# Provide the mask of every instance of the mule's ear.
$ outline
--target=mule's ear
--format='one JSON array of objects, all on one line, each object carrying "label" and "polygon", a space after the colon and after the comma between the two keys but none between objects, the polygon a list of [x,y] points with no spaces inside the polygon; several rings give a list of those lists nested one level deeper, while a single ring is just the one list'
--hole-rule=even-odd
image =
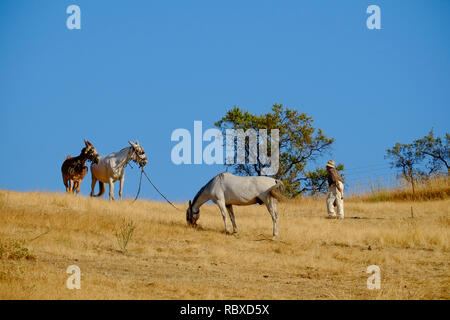
[{"label": "mule's ear", "polygon": [[140,145],[137,139],[135,143],[138,147]]},{"label": "mule's ear", "polygon": [[130,145],[134,148],[136,148],[136,146],[133,142],[129,140],[130,141],[128,141]]},{"label": "mule's ear", "polygon": [[85,139],[84,138],[84,142],[87,148],[89,146],[89,142]]},{"label": "mule's ear", "polygon": [[189,200],[189,208],[193,207],[192,206],[191,200]]}]

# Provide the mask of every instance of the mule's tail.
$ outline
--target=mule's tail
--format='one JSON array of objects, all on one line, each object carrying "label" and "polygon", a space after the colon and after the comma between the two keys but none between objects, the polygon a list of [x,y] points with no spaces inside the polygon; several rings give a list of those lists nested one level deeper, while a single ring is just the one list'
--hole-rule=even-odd
[{"label": "mule's tail", "polygon": [[282,181],[277,179],[276,182],[276,184],[270,188],[270,195],[272,196],[279,201],[283,201],[286,200],[286,196],[284,195],[285,191],[285,187]]},{"label": "mule's tail", "polygon": [[102,196],[105,192],[105,183],[104,183],[100,181],[98,181],[99,183],[99,193],[95,195],[94,196],[94,197],[98,197]]}]

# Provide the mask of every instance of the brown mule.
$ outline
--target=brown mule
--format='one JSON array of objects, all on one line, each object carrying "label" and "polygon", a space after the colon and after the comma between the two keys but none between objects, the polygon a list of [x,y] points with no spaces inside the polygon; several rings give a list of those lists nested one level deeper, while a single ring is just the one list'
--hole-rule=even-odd
[{"label": "brown mule", "polygon": [[80,155],[72,158],[69,154],[63,163],[61,168],[63,180],[67,193],[79,193],[82,179],[85,177],[88,168],[85,164],[86,160],[96,163],[100,162],[99,161],[99,156],[94,146],[88,141],[84,140],[86,147],[82,149]]}]

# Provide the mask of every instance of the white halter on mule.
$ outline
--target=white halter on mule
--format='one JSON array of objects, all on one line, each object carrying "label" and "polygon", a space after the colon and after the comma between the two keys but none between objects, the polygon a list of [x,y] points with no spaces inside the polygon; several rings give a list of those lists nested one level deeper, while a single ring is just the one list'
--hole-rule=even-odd
[{"label": "white halter on mule", "polygon": [[[125,167],[131,159],[132,160],[140,165],[140,167],[144,167],[147,163],[147,159],[145,155],[144,149],[140,146],[138,141],[135,143],[128,141],[131,147],[126,147],[118,152],[110,154],[106,156],[100,156],[98,164],[91,164],[91,171],[92,178],[91,189],[91,196],[99,197],[103,195],[105,191],[105,183],[109,183],[109,199],[114,200],[114,182],[120,179],[120,188],[119,193],[120,199],[122,199],[125,171]],[[99,181],[100,189],[99,193],[95,196],[94,191],[97,180]]]}]

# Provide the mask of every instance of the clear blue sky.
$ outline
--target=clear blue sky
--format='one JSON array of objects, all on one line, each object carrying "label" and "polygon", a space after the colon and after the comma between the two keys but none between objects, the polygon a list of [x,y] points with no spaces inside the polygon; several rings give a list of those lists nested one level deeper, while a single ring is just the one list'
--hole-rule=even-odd
[{"label": "clear blue sky", "polygon": [[[147,171],[154,182],[171,200],[184,201],[192,197],[205,182],[226,168],[220,165],[174,165],[170,159],[172,131],[177,128],[193,129],[193,120],[202,120],[204,128],[209,128],[234,104],[255,113],[268,112],[273,103],[282,103],[312,116],[317,127],[336,140],[329,158],[344,163],[348,169],[372,166],[359,172],[348,170],[348,184],[351,189],[359,179],[387,177],[393,174],[384,158],[385,150],[397,142],[407,142],[424,135],[433,127],[438,135],[448,132],[450,91],[450,1],[206,1],[138,1],[44,0],[40,1],[2,0],[0,6],[0,188],[16,190],[64,191],[60,167],[67,154],[78,155],[85,137],[91,141],[103,156],[127,146],[128,139],[138,139],[147,152],[150,161]],[[66,9],[71,3],[81,7],[81,30],[68,30]],[[368,30],[366,9],[371,3],[381,7],[381,30]],[[125,195],[134,196],[137,190],[139,170],[126,168]],[[148,183],[144,182],[141,197],[161,200]],[[82,194],[90,194],[90,172],[82,183]]]}]

